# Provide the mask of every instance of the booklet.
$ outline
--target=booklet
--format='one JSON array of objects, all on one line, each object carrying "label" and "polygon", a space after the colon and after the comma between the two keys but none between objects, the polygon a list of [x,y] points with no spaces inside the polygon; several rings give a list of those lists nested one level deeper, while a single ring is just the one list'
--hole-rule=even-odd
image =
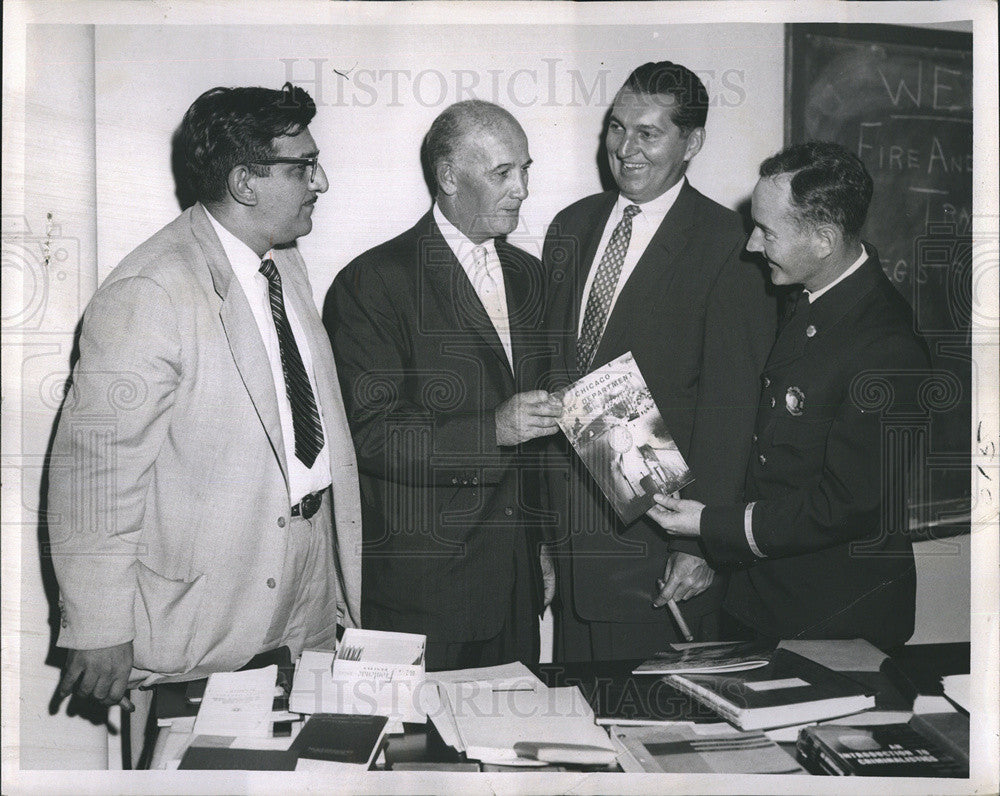
[{"label": "booklet", "polygon": [[765,666],[769,662],[775,645],[756,641],[743,642],[720,642],[677,644],[671,644],[670,649],[658,653],[635,668],[632,674],[670,674],[739,671]]},{"label": "booklet", "polygon": [[794,758],[761,732],[743,732],[735,730],[727,724],[706,726],[678,724],[670,726],[648,727],[612,727],[610,733],[612,741],[619,750],[618,761],[625,773],[737,773],[770,774],[804,773]]},{"label": "booklet", "polygon": [[277,676],[277,665],[272,665],[264,668],[237,672],[222,672],[210,674],[194,725],[195,734],[208,735],[266,737],[271,733],[272,721],[272,709]]},{"label": "booklet", "polygon": [[558,424],[624,523],[630,523],[654,506],[653,494],[671,494],[692,482],[694,477],[667,428],[631,352],[627,353],[588,374],[555,395],[563,401],[563,413]]}]

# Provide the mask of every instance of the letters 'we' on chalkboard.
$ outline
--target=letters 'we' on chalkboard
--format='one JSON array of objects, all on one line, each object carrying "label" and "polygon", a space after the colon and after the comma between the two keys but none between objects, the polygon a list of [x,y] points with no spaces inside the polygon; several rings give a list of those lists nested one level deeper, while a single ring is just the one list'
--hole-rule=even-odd
[{"label": "letters 'we' on chalkboard", "polygon": [[877,248],[886,274],[913,306],[916,326],[930,348],[934,372],[922,394],[927,414],[918,488],[909,490],[908,525],[911,531],[939,537],[969,530],[970,482],[972,266],[972,86],[972,35],[966,33],[884,25],[793,24],[786,26],[786,144],[815,140],[836,141],[861,157],[875,180],[874,195],[863,237]]}]

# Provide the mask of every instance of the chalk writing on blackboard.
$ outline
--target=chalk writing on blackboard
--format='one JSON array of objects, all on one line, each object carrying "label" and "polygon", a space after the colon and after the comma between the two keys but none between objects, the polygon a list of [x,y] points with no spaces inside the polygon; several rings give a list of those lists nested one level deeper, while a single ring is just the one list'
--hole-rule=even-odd
[{"label": "chalk writing on blackboard", "polygon": [[911,530],[934,528],[937,535],[967,530],[971,495],[970,469],[971,385],[973,112],[971,34],[870,24],[866,25],[788,25],[786,79],[786,143],[832,139],[861,157],[875,180],[875,191],[863,237],[877,248],[886,274],[913,306],[916,328],[929,344],[935,373],[959,389],[948,391],[949,401],[930,407],[930,449],[923,463],[925,482],[912,507]]}]

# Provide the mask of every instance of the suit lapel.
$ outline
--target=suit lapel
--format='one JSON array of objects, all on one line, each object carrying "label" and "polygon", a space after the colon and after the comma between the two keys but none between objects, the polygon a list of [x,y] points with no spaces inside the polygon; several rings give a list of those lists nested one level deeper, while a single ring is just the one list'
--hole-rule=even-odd
[{"label": "suit lapel", "polygon": [[575,289],[570,296],[570,305],[566,310],[568,341],[564,348],[566,373],[576,373],[576,343],[581,317],[583,295],[589,273],[601,253],[597,251],[602,236],[617,199],[617,192],[609,192],[596,203],[592,213],[581,219],[581,232],[578,239],[580,243],[580,255],[577,261],[577,274],[572,283]]},{"label": "suit lapel", "polygon": [[527,336],[540,328],[544,294],[541,275],[536,259],[502,240],[497,240],[496,246],[503,272],[515,381],[520,386],[523,373],[523,361],[529,350]]},{"label": "suit lapel", "polygon": [[692,200],[694,189],[685,181],[675,202],[661,222],[620,293],[612,309],[593,361],[593,367],[597,367],[626,351],[630,328],[638,312],[657,306],[656,298],[667,294],[671,283],[677,271],[680,257],[690,238],[689,232],[695,221]]},{"label": "suit lapel", "polygon": [[418,236],[421,242],[420,262],[422,270],[422,281],[435,297],[451,328],[471,331],[482,339],[500,362],[505,373],[513,379],[511,366],[498,334],[467,274],[429,212],[418,226],[422,230],[427,230],[429,234]]},{"label": "suit lapel", "polygon": [[202,207],[198,204],[192,211],[192,229],[195,237],[204,252],[215,290],[222,300],[220,318],[237,368],[280,465],[287,487],[288,479],[287,465],[273,378],[269,360],[257,325],[243,291],[235,281],[235,275],[215,232]]}]

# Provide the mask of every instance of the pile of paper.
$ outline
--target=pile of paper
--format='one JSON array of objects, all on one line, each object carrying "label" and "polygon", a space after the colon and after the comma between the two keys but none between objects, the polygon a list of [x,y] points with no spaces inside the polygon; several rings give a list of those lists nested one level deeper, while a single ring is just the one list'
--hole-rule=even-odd
[{"label": "pile of paper", "polygon": [[615,761],[615,751],[605,730],[595,724],[593,712],[577,687],[548,688],[520,663],[506,666],[437,673],[428,676],[438,687],[439,700],[428,706],[428,713],[444,740],[469,757],[487,763],[531,766],[552,763],[568,763],[588,765],[609,765]]}]

